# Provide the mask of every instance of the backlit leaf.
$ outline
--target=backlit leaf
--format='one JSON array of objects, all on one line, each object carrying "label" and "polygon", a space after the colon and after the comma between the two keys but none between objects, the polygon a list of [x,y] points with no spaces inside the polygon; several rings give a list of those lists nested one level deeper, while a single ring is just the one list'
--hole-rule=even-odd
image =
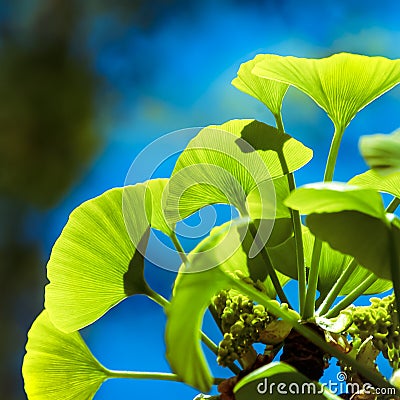
[{"label": "backlit leaf", "polygon": [[290,56],[286,57],[275,55],[265,55],[253,68],[252,73],[260,77],[269,79],[293,86],[310,96],[321,108],[325,110],[337,128],[345,128],[359,111],[375,99],[395,86],[400,82],[400,60],[392,60],[382,57],[371,57],[362,55],[346,53],[339,53],[326,58],[317,59],[299,58]]},{"label": "backlit leaf", "polygon": [[148,190],[147,183],[108,191],[98,197],[84,203],[72,212],[67,223],[53,248],[47,267],[48,276],[50,283],[46,286],[45,305],[52,321],[58,329],[69,332],[80,329],[94,322],[111,308],[129,295],[149,293],[149,288],[144,278],[144,254],[148,240],[150,224],[154,224],[156,228],[168,232],[168,228],[149,193],[149,189],[157,192],[164,186],[166,182],[153,182]]},{"label": "backlit leaf", "polygon": [[[286,175],[282,177],[272,180],[274,187],[276,199],[274,206],[275,206],[275,218],[279,219],[282,218],[290,218],[291,214],[289,209],[284,205],[284,201],[290,193]],[[269,181],[261,184],[250,192],[246,199],[246,205],[250,215],[253,220],[260,219],[266,214],[265,207],[269,205],[273,207],[273,202],[267,203],[266,205],[262,203],[261,198],[261,194],[263,191],[264,184],[267,190],[270,184]],[[272,215],[272,209],[271,212]]]},{"label": "backlit leaf", "polygon": [[236,400],[261,400],[266,398],[276,400],[292,399],[294,400],[299,398],[310,399],[341,399],[329,392],[327,388],[317,382],[312,381],[299,372],[294,367],[282,362],[272,362],[252,372],[239,381],[234,390]]},{"label": "backlit leaf", "polygon": [[[344,271],[351,261],[352,257],[344,254],[331,248],[327,242],[323,242],[322,247],[319,266],[318,286],[317,287],[321,294],[327,294],[331,288],[337,281],[342,272]],[[363,283],[370,274],[370,271],[358,265],[340,291],[339,295],[345,295],[349,293],[356,287]],[[304,227],[303,232],[304,255],[307,266],[310,268],[315,237],[308,229]],[[363,294],[375,294],[384,292],[392,287],[391,281],[383,279],[377,279]]]},{"label": "backlit leaf", "polygon": [[[164,195],[168,195],[164,192],[168,183],[168,179],[159,178],[147,181],[146,184],[148,189],[146,194],[151,197],[151,208],[147,202],[146,209],[148,217],[151,227],[158,230],[162,232],[168,236],[171,236],[172,230],[168,225],[165,219],[162,200]],[[129,197],[129,186],[127,194]]]},{"label": "backlit leaf", "polygon": [[80,334],[76,332],[67,334],[60,331],[51,323],[46,309],[37,317],[28,334],[28,341],[26,347],[27,352],[24,358],[22,370],[25,384],[25,390],[30,400],[91,400],[101,385],[108,377],[107,371],[94,357],[84,342]]},{"label": "backlit leaf", "polygon": [[262,78],[253,74],[252,70],[257,63],[263,60],[267,56],[260,54],[253,59],[241,64],[236,77],[232,82],[232,85],[243,92],[255,98],[264,103],[269,110],[275,115],[279,115],[281,110],[283,99],[288,89],[289,85],[274,81]]},{"label": "backlit leaf", "polygon": [[[319,270],[318,284],[317,289],[323,294],[328,292],[335,283],[352,258],[351,257],[331,248],[327,242],[323,242],[322,246]],[[294,236],[279,245],[274,247],[268,247],[268,251],[275,269],[279,271],[283,274],[293,279],[298,280]],[[354,271],[341,290],[339,295],[345,295],[349,293],[370,275],[370,271],[364,267],[358,266]],[[303,227],[303,238],[304,254],[306,267],[310,267],[312,256],[314,240],[314,235],[305,227]],[[375,294],[384,292],[392,287],[391,281],[376,278],[378,279],[363,293],[368,294]]]},{"label": "backlit leaf", "polygon": [[282,243],[276,246],[268,248],[268,253],[271,259],[273,265],[276,270],[289,277],[293,279],[298,279],[297,268],[296,245],[294,236],[292,236]]},{"label": "backlit leaf", "polygon": [[[229,229],[228,233],[224,232],[210,236],[207,243],[203,241],[200,247],[195,249],[190,257],[191,261],[189,267],[183,268],[175,283],[173,296],[170,304],[167,308],[166,341],[166,356],[173,371],[177,374],[188,384],[203,392],[208,392],[211,388],[213,382],[209,367],[202,350],[200,342],[201,338],[200,333],[204,314],[211,302],[212,297],[224,289],[229,289],[229,282],[219,268],[204,269],[204,265],[215,265],[216,251],[207,251],[217,245],[224,237],[231,243],[238,240],[238,235],[236,230]],[[235,270],[237,265],[231,265],[229,260],[225,264],[227,269]],[[203,272],[192,272],[199,270]]]},{"label": "backlit leaf", "polygon": [[[232,257],[231,262],[244,266],[241,270],[241,272],[244,276],[248,276],[255,282],[259,281],[263,282],[268,297],[272,298],[276,298],[276,292],[273,284],[268,274],[267,262],[273,270],[274,269],[274,265],[271,259],[266,258],[264,254],[260,251],[257,251],[257,254],[254,258],[249,256],[251,247],[254,245],[253,237],[249,231],[244,234],[244,227],[237,227],[241,238],[243,237],[241,245],[242,247],[241,258],[239,258],[239,251]],[[271,221],[273,224],[273,228],[269,237],[264,239],[262,237],[262,229],[257,230],[259,231],[261,238],[261,243],[266,243],[265,251],[269,254],[269,246],[273,246],[286,240],[292,233],[291,219],[279,219],[275,221]],[[282,287],[291,279],[287,276],[277,271],[275,271]],[[264,223],[268,223],[270,221],[263,221]],[[256,225],[260,221],[255,221]],[[220,268],[224,268],[223,264]]]},{"label": "backlit leaf", "polygon": [[380,194],[374,190],[342,184],[326,183],[306,186],[297,190],[290,195],[286,202],[287,205],[303,213],[307,213],[306,223],[311,232],[320,239],[329,243],[332,248],[346,254],[353,256],[360,265],[375,273],[378,277],[391,280],[389,250],[389,237],[390,229]]},{"label": "backlit leaf", "polygon": [[[166,355],[172,369],[176,373],[188,384],[206,393],[211,388],[212,378],[200,344],[200,331],[204,314],[211,302],[212,298],[222,290],[232,288],[232,281],[227,274],[235,275],[239,273],[242,277],[248,277],[250,273],[247,264],[247,255],[241,245],[244,233],[240,232],[242,228],[246,228],[248,221],[242,219],[227,223],[220,227],[214,228],[209,237],[203,240],[188,256],[189,260],[188,266],[182,266],[175,283],[173,295],[171,302],[167,309],[166,343],[167,349]],[[288,279],[281,277],[284,281]],[[268,293],[272,289],[267,289]]]},{"label": "backlit leaf", "polygon": [[[273,218],[275,214],[275,200],[274,185],[271,180],[297,170],[307,163],[312,158],[312,151],[291,137],[266,124],[253,120],[233,120],[219,126],[211,126],[203,129],[190,143],[178,159],[168,186],[169,194],[166,207],[166,217],[169,224],[174,223],[190,215],[206,205],[218,203],[226,203],[234,205],[243,217],[248,214],[246,198],[254,189],[259,188],[262,207],[262,218]],[[260,210],[258,209],[256,218],[260,219]]]},{"label": "backlit leaf", "polygon": [[366,172],[356,176],[352,178],[349,182],[350,185],[355,185],[376,190],[382,192],[388,193],[400,198],[400,172],[384,176],[374,170],[370,170]]},{"label": "backlit leaf", "polygon": [[325,213],[338,212],[344,210],[355,210],[377,218],[385,218],[385,212],[380,194],[374,190],[367,189],[340,183],[331,183],[318,183],[306,185],[292,192],[285,202],[287,206],[300,211],[302,214],[319,213]]},{"label": "backlit leaf", "polygon": [[373,272],[378,276],[385,279],[391,279],[390,266],[390,260],[388,251],[389,235],[389,228],[382,220],[360,212],[354,211],[342,211],[342,212],[319,214],[310,214],[306,220],[307,225],[310,229],[318,238],[329,243],[331,247],[346,254],[352,255],[361,265]]},{"label": "backlit leaf", "polygon": [[368,165],[374,170],[375,170],[381,174],[387,175],[400,172],[400,131],[397,131],[389,135],[379,134],[361,137],[359,143],[360,151]]}]

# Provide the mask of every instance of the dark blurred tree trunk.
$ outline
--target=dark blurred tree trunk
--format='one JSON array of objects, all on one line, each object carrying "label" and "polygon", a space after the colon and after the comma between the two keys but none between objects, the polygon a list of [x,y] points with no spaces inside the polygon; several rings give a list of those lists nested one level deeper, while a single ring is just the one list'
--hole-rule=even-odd
[{"label": "dark blurred tree trunk", "polygon": [[44,210],[55,205],[66,193],[86,167],[98,146],[98,136],[94,131],[94,76],[89,64],[73,47],[80,16],[76,1],[48,0],[40,2],[30,25],[18,31],[10,20],[8,26],[2,26],[2,46],[0,54],[0,173],[0,221],[0,297],[0,389],[1,397],[8,400],[24,399],[21,367],[27,330],[43,307],[43,289],[45,282],[45,261],[40,249],[40,243],[28,230],[27,218],[39,209]]}]

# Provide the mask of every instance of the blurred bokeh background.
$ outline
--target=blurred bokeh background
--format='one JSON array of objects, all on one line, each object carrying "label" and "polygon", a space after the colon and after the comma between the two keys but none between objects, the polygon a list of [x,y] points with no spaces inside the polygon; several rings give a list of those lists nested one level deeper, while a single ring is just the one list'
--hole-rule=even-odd
[{"label": "blurred bokeh background", "polygon": [[[25,399],[20,371],[27,331],[43,305],[43,287],[46,281],[45,265],[52,246],[72,210],[82,202],[114,186],[121,186],[131,163],[140,150],[159,136],[177,129],[221,123],[232,118],[255,118],[272,123],[272,118],[261,104],[234,89],[230,84],[240,63],[261,52],[312,57],[320,57],[341,51],[400,58],[400,3],[389,0],[296,1],[292,0],[204,0],[200,2],[179,0],[30,0],[0,1],[0,373],[0,398],[11,400]],[[163,355],[163,312],[144,298],[138,297],[125,301],[83,333],[95,355],[109,368],[168,371],[168,366]],[[284,118],[287,131],[315,150],[315,159],[296,176],[299,183],[321,180],[324,160],[328,150],[332,127],[324,113],[302,94],[291,88],[284,104]],[[400,93],[399,89],[392,91],[360,113],[349,128],[343,142],[335,179],[344,180],[367,169],[357,151],[358,137],[363,134],[391,132],[398,127]],[[125,381],[117,381],[105,383],[96,396],[96,400],[141,398],[150,399],[192,399],[197,392],[180,384]],[[148,264],[146,274],[153,287],[168,295],[174,275]]]}]

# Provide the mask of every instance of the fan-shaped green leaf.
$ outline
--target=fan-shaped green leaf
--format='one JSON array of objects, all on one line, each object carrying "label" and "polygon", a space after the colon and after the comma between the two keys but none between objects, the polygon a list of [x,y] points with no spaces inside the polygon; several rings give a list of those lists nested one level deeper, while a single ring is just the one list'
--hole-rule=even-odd
[{"label": "fan-shaped green leaf", "polygon": [[[336,281],[342,272],[347,266],[351,260],[351,257],[334,250],[325,241],[322,245],[319,266],[318,286],[317,287],[319,291],[323,294],[328,292]],[[303,227],[303,241],[305,262],[307,267],[310,267],[311,263],[315,238],[307,228]]]},{"label": "fan-shaped green leaf", "polygon": [[28,334],[28,340],[22,369],[25,385],[25,390],[30,400],[88,400],[92,399],[96,392],[104,381],[108,378],[107,370],[96,360],[84,342],[80,334],[76,332],[67,334],[60,331],[51,323],[47,311],[43,311],[34,322]]},{"label": "fan-shaped green leaf", "polygon": [[381,219],[375,218],[363,213],[355,211],[343,211],[338,212],[319,214],[311,214],[307,217],[306,222],[312,233],[322,240],[328,242],[332,248],[342,252],[353,256],[358,262],[361,265],[373,272],[379,277],[386,279],[391,279],[390,267],[389,242],[389,226]]},{"label": "fan-shaped green leaf", "polygon": [[[345,295],[350,293],[353,289],[367,280],[370,276],[371,271],[365,268],[360,265],[353,271],[350,278],[346,282],[338,295]],[[366,295],[379,294],[391,289],[393,285],[391,280],[376,277],[376,281],[362,293]]]},{"label": "fan-shaped green leaf", "polygon": [[[172,229],[168,225],[165,219],[164,211],[163,206],[163,196],[167,196],[167,189],[168,179],[162,178],[148,180],[146,183],[148,189],[146,194],[147,194],[146,212],[152,228],[156,229],[162,232],[168,236],[172,236]],[[148,200],[149,195],[151,198],[151,207],[148,203],[149,199]],[[130,191],[128,186],[128,191],[126,194],[129,196]],[[130,206],[128,203],[128,207]],[[131,209],[134,207],[130,207]]]},{"label": "fan-shaped green leaf", "polygon": [[296,246],[295,240],[294,236],[292,236],[282,243],[276,246],[268,248],[268,253],[271,259],[273,265],[276,270],[289,277],[296,280],[298,279],[297,267]]},{"label": "fan-shaped green leaf", "polygon": [[[246,199],[246,206],[249,212],[249,214],[253,220],[260,219],[265,215],[269,213],[265,209],[266,207],[274,205],[272,201],[264,205],[261,198],[261,193],[262,193],[269,188],[270,182],[264,182],[250,192]],[[288,177],[285,176],[275,179],[273,181],[276,199],[275,203],[275,219],[286,218],[290,218],[291,214],[289,209],[284,205],[284,201],[290,193],[287,178]],[[270,214],[272,215],[273,211],[272,208]]]},{"label": "fan-shaped green leaf", "polygon": [[359,111],[375,99],[398,84],[400,80],[400,60],[392,60],[382,57],[370,57],[356,54],[340,53],[326,58],[318,59],[299,58],[290,56],[286,57],[275,55],[267,55],[253,67],[252,73],[258,76],[294,86],[312,98],[321,108],[325,110],[337,128],[344,129]]},{"label": "fan-shaped green leaf", "polygon": [[387,175],[400,172],[400,131],[397,131],[389,135],[380,134],[361,137],[359,143],[361,153],[369,166],[381,174]]},{"label": "fan-shaped green leaf", "polygon": [[[172,369],[176,373],[188,384],[204,392],[208,392],[212,385],[212,377],[200,344],[201,337],[200,332],[204,313],[211,302],[212,297],[224,289],[229,289],[229,283],[219,268],[204,269],[204,265],[219,266],[215,259],[221,256],[213,249],[222,247],[217,245],[223,240],[227,243],[239,240],[237,230],[230,229],[213,235],[203,241],[191,254],[189,267],[183,268],[175,283],[173,297],[170,304],[167,308],[166,341],[166,356]],[[234,270],[244,264],[231,264],[228,258],[226,265],[227,269]]]},{"label": "fan-shaped green leaf", "polygon": [[[317,288],[321,293],[326,295],[352,260],[352,257],[332,249],[327,242],[323,242],[321,252],[319,267],[318,285]],[[363,283],[370,274],[370,271],[358,265],[341,290],[339,295],[345,295],[349,293],[356,287]],[[306,264],[309,268],[311,264],[313,250],[315,237],[306,227],[303,227],[303,235],[304,253]],[[363,294],[374,294],[383,292],[390,289],[392,285],[391,281],[381,279],[377,279]]]},{"label": "fan-shaped green leaf", "polygon": [[[317,288],[322,294],[326,293],[330,290],[350,261],[351,257],[331,248],[328,243],[324,242],[322,246],[319,270],[318,284]],[[297,279],[297,269],[295,247],[295,239],[292,237],[279,245],[274,247],[268,247],[268,251],[275,269],[292,279]],[[368,269],[358,266],[354,271],[341,290],[339,295],[345,295],[351,292],[354,288],[364,281],[371,274]],[[312,256],[314,240],[314,235],[305,227],[303,227],[303,238],[304,254],[306,267],[310,267]],[[381,293],[388,290],[392,287],[391,281],[384,279],[377,279],[365,292],[365,294],[372,294]]]},{"label": "fan-shaped green leaf", "polygon": [[289,85],[274,81],[262,78],[253,74],[252,70],[256,64],[264,59],[267,55],[259,54],[253,59],[241,64],[236,77],[232,82],[232,85],[243,92],[255,98],[264,103],[269,110],[275,115],[279,115],[281,110],[283,99],[288,89]]},{"label": "fan-shaped green leaf", "polygon": [[[188,384],[204,392],[210,389],[212,381],[208,366],[200,345],[200,332],[203,316],[213,297],[222,290],[232,288],[232,280],[228,278],[226,274],[239,274],[243,277],[248,277],[250,274],[247,255],[242,246],[245,234],[242,230],[247,227],[248,221],[241,219],[229,222],[220,227],[215,228],[188,256],[189,261],[187,266],[182,266],[175,283],[173,297],[167,311],[168,317],[166,331],[167,358],[173,370]],[[267,279],[266,284],[266,293],[275,295],[271,284]],[[282,283],[286,282],[287,278],[280,276]]]},{"label": "fan-shaped green leaf", "polygon": [[370,189],[342,184],[325,183],[306,186],[297,190],[290,195],[286,202],[287,205],[304,213],[309,213],[306,222],[311,232],[320,239],[329,243],[332,248],[346,254],[353,256],[360,265],[368,269],[381,278],[391,280],[389,250],[389,238],[390,228],[383,205],[382,199],[379,193]]},{"label": "fan-shaped green leaf", "polygon": [[292,399],[294,400],[300,398],[308,399],[312,397],[314,399],[341,399],[330,392],[322,385],[317,382],[312,381],[299,372],[294,367],[282,362],[272,362],[252,372],[241,379],[234,389],[235,397],[238,400],[259,400],[267,398],[275,400]]},{"label": "fan-shaped green leaf", "polygon": [[[66,332],[77,330],[94,322],[112,307],[128,296],[135,294],[147,294],[150,290],[144,278],[144,254],[147,244],[150,224],[154,224],[156,228],[169,232],[160,212],[161,200],[156,204],[155,200],[166,181],[150,183],[149,189],[146,183],[108,191],[96,198],[85,202],[71,213],[69,220],[55,244],[47,268],[50,283],[46,286],[45,304],[51,319],[56,327]],[[156,195],[152,201],[149,190],[155,190]]]},{"label": "fan-shaped green leaf", "polygon": [[[168,186],[169,194],[166,205],[166,218],[169,224],[174,223],[190,215],[206,205],[218,203],[228,203],[234,205],[243,216],[248,214],[246,198],[255,188],[259,187],[262,206],[262,218],[272,218],[275,214],[275,200],[274,185],[270,180],[280,177],[301,167],[311,159],[312,151],[288,135],[282,133],[270,126],[254,120],[233,120],[219,126],[211,126],[203,129],[190,143],[178,159]],[[259,209],[256,216],[260,219]]]},{"label": "fan-shaped green leaf", "polygon": [[168,179],[159,178],[134,185],[124,187],[122,194],[122,207],[124,222],[127,230],[135,247],[138,246],[143,237],[143,231],[150,226],[155,229],[159,230],[168,236],[173,232],[166,222],[164,215],[163,204],[162,199],[165,194]]},{"label": "fan-shaped green leaf", "polygon": [[349,182],[350,185],[356,185],[361,187],[373,189],[382,192],[388,193],[400,198],[400,172],[384,176],[380,174],[373,170],[370,170],[363,173],[352,178]]},{"label": "fan-shaped green leaf", "polygon": [[380,194],[374,190],[366,189],[339,183],[330,183],[319,183],[306,185],[292,192],[285,202],[287,206],[297,210],[304,214],[317,213],[325,213],[338,212],[344,210],[355,210],[377,218],[385,218],[385,212]]},{"label": "fan-shaped green leaf", "polygon": [[[289,218],[281,218],[274,221],[269,221],[273,226],[271,233],[268,238],[267,237],[265,241],[267,247],[273,247],[277,246],[285,241],[293,235],[293,231],[292,220]],[[253,222],[257,228],[259,220],[257,220]]]},{"label": "fan-shaped green leaf", "polygon": [[[272,270],[274,266],[270,257],[266,257],[257,249],[257,255],[253,257],[250,256],[252,247],[254,244],[254,239],[250,231],[245,232],[245,227],[238,227],[239,234],[242,239],[241,245],[242,249],[241,258],[239,258],[239,252],[232,256],[232,261],[245,267],[240,271],[244,276],[248,276],[255,282],[259,281],[263,282],[267,294],[269,298],[276,298],[276,293],[274,286],[268,273],[267,262]],[[275,221],[262,221],[264,224],[273,223],[273,228],[271,233],[268,238],[262,238],[263,229],[258,230],[262,244],[266,244],[265,252],[269,253],[269,246],[276,246],[277,243],[281,243],[292,235],[292,227],[290,219],[279,219]],[[278,279],[282,287],[291,279],[287,276],[278,271],[275,271]],[[260,221],[255,221],[257,227]],[[222,264],[221,268],[226,268]],[[269,235],[269,228],[267,230]]]}]

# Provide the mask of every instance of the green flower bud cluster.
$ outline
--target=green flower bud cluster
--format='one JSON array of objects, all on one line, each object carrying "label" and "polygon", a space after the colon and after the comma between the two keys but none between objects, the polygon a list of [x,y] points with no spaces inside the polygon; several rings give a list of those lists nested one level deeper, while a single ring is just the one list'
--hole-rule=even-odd
[{"label": "green flower bud cluster", "polygon": [[217,362],[221,365],[225,366],[229,365],[250,351],[253,344],[260,341],[260,334],[275,317],[269,315],[263,305],[257,305],[246,296],[234,291],[221,291],[214,299],[214,305],[221,321],[221,327],[224,334],[224,338],[219,345]]},{"label": "green flower bud cluster", "polygon": [[381,351],[384,356],[395,369],[399,368],[400,360],[400,338],[397,312],[394,301],[394,296],[392,295],[383,298],[370,298],[371,306],[352,307],[352,313],[353,323],[347,332],[355,338],[359,338],[362,342],[372,335],[372,341],[374,346]]}]

